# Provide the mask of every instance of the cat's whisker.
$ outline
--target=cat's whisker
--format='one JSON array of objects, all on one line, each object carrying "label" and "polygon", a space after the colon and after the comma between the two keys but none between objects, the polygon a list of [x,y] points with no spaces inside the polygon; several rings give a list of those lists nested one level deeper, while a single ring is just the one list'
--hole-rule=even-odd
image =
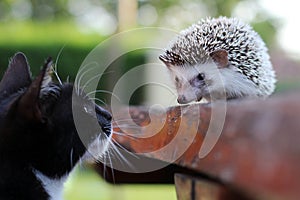
[{"label": "cat's whisker", "polygon": [[81,75],[80,74],[84,69],[85,71],[85,68],[93,64],[98,65],[97,62],[91,62],[87,64],[86,64],[79,69],[77,73],[77,75]]},{"label": "cat's whisker", "polygon": [[109,141],[113,144],[114,144],[115,149],[114,147],[114,149],[118,151],[119,152],[121,152],[117,149],[119,148],[132,156],[136,158],[138,157],[132,152],[131,152],[121,145],[114,139],[112,137],[112,141]]},{"label": "cat's whisker", "polygon": [[113,183],[115,183],[114,171],[113,164],[110,154],[108,152],[107,156],[108,154],[108,157],[110,164],[112,179]]},{"label": "cat's whisker", "polygon": [[[104,159],[102,163],[103,165],[103,178],[106,179],[106,159],[105,159]],[[105,158],[105,155],[104,157]]]},{"label": "cat's whisker", "polygon": [[63,45],[63,46],[58,53],[58,54],[55,61],[54,65],[53,72],[55,75],[61,86],[63,84],[58,74],[58,66],[57,68],[58,64],[58,61],[62,53],[62,52],[66,45]]},{"label": "cat's whisker", "polygon": [[[116,156],[116,158],[118,158],[121,164],[125,164],[131,168],[131,169],[135,169],[135,167],[127,160],[129,159],[125,159],[127,158],[122,154],[118,148],[114,148],[111,150],[113,150]],[[137,156],[132,154],[131,152],[126,152],[129,154],[133,156],[138,159],[138,157]]]},{"label": "cat's whisker", "polygon": [[[100,135],[95,139],[94,144],[91,145],[93,146],[97,146],[95,147],[96,149],[96,160],[101,160],[105,155],[109,149],[109,142],[110,138],[103,133],[102,132],[98,134]],[[99,138],[102,136],[102,137],[104,136],[107,138],[103,139]]]},{"label": "cat's whisker", "polygon": [[121,101],[119,97],[112,92],[105,90],[94,90],[96,91],[92,91],[86,94],[86,97],[89,97],[91,95],[99,92],[100,94],[100,92],[103,93],[109,94],[116,98],[118,101]]},{"label": "cat's whisker", "polygon": [[73,166],[73,147],[70,152],[70,164],[72,168]]},{"label": "cat's whisker", "polygon": [[82,96],[82,94],[85,89],[90,83],[91,82],[95,79],[103,75],[103,72],[102,74],[98,74],[94,76],[90,79],[87,81],[86,82],[81,88],[82,92],[81,93]]},{"label": "cat's whisker", "polygon": [[90,83],[91,82],[95,79],[109,73],[112,73],[114,71],[108,71],[110,72],[105,72],[98,74],[94,76],[90,79],[81,87],[82,91],[86,90],[85,89]]},{"label": "cat's whisker", "polygon": [[119,149],[112,149],[112,154],[113,152],[115,156],[114,157],[121,163],[123,167],[125,167],[130,166],[128,167],[133,168],[132,164],[127,160],[123,154],[122,155],[120,151],[117,150]]},{"label": "cat's whisker", "polygon": [[138,137],[131,135],[125,134],[121,132],[118,132],[114,131],[113,134],[125,137],[129,138],[135,141],[139,140],[138,139]]},{"label": "cat's whisker", "polygon": [[[112,138],[111,136],[113,135],[111,133],[110,136],[108,136],[105,134],[103,135],[107,138],[104,140],[105,144],[105,151],[104,152],[108,151],[110,146],[110,142]],[[112,133],[112,130],[109,132]]]},{"label": "cat's whisker", "polygon": [[107,107],[107,104],[102,100],[98,98],[94,97],[95,98],[90,98],[90,100],[95,101],[97,101]]},{"label": "cat's whisker", "polygon": [[124,159],[124,161],[128,164],[130,163],[127,163],[127,159],[123,156],[121,152],[118,148],[119,148],[130,155],[130,156],[134,156],[133,157],[138,159],[138,156],[136,155],[132,152],[131,152],[119,144],[116,140],[112,138],[112,141],[110,141],[113,145],[114,148],[111,148],[116,151],[116,152],[120,157]]},{"label": "cat's whisker", "polygon": [[[79,69],[78,74],[77,72],[77,77],[76,77],[74,85],[76,89],[76,91],[78,95],[80,94],[81,82],[82,79],[86,73],[87,73],[96,67],[97,66],[92,66],[88,69],[82,73],[83,70],[85,70],[85,68],[93,64],[94,64],[98,65],[97,64],[96,62],[92,62],[87,64],[86,65]],[[77,78],[78,77],[80,78]]]},{"label": "cat's whisker", "polygon": [[107,147],[106,151],[104,152],[105,156],[105,168],[109,167],[111,169],[111,173],[113,184],[115,181],[113,166],[113,163],[111,158],[110,147],[110,143],[109,145],[110,139],[110,137],[106,136],[108,135],[105,135],[107,139],[105,142]]},{"label": "cat's whisker", "polygon": [[70,83],[70,76],[68,75],[66,79],[66,83]]},{"label": "cat's whisker", "polygon": [[[99,158],[99,156],[95,156],[97,157],[95,158],[98,163],[100,161],[102,163],[103,169],[103,178],[106,179],[106,156],[104,152],[103,154],[101,154]],[[100,145],[101,147],[99,136],[96,140],[97,146],[96,144],[97,152],[100,152],[99,147],[100,149]]]},{"label": "cat's whisker", "polygon": [[116,150],[112,150],[111,152],[114,156],[119,162],[119,164],[120,162],[122,166],[125,167],[126,165],[126,160],[125,162],[123,157],[122,159],[123,156],[119,154]]},{"label": "cat's whisker", "polygon": [[78,86],[77,84],[78,88],[78,94],[79,96],[82,92],[79,91],[82,90],[81,86],[81,82],[83,78],[88,72],[92,71],[95,67],[96,66],[93,66],[83,72],[79,77],[78,82]]},{"label": "cat's whisker", "polygon": [[141,129],[141,126],[137,124],[134,124],[136,123],[131,121],[133,120],[120,120],[118,121],[114,121],[113,124],[115,124],[116,127],[121,128],[126,128],[137,129]]},{"label": "cat's whisker", "polygon": [[140,130],[141,128],[137,125],[135,125],[131,124],[133,125],[127,124],[121,124],[119,125],[118,123],[116,127],[121,129],[124,128],[133,129]]},{"label": "cat's whisker", "polygon": [[82,168],[83,166],[83,162],[81,156],[79,159],[79,167]]},{"label": "cat's whisker", "polygon": [[[108,152],[109,155],[117,154],[118,155],[115,150],[116,147],[115,147],[113,143],[110,144],[112,145]],[[123,160],[120,159],[119,156],[114,156],[114,158],[118,160],[123,164]],[[113,167],[112,164],[111,167]]]},{"label": "cat's whisker", "polygon": [[115,120],[113,121],[117,123],[122,122],[131,122],[134,120],[131,118],[129,119],[121,119]]}]

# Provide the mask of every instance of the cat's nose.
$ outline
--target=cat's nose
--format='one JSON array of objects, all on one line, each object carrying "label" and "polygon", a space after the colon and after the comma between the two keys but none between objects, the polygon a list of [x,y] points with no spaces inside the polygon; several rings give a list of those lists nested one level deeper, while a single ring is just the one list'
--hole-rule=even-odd
[{"label": "cat's nose", "polygon": [[108,136],[110,136],[112,127],[111,128],[112,115],[108,111],[97,105],[96,106],[96,113],[99,125],[101,126],[103,132]]},{"label": "cat's nose", "polygon": [[112,118],[112,115],[109,113],[111,112],[109,112],[103,108],[97,105],[96,106],[96,112],[99,116],[100,115],[106,120],[110,122],[111,122]]}]

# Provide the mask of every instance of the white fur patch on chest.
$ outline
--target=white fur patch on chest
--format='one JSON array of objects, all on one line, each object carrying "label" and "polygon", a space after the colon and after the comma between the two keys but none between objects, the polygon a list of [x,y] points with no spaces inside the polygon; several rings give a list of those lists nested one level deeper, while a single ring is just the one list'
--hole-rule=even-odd
[{"label": "white fur patch on chest", "polygon": [[60,178],[50,178],[47,176],[46,176],[37,170],[34,169],[33,171],[38,180],[40,180],[44,188],[49,195],[50,196],[49,200],[63,200],[63,192],[64,184],[68,176],[67,174],[63,176]]}]

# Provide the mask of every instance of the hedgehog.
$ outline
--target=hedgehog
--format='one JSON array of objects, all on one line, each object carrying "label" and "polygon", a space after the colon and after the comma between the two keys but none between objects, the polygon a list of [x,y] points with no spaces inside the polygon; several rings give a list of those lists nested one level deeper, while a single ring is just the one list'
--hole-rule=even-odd
[{"label": "hedgehog", "polygon": [[234,99],[250,97],[261,98],[265,98],[272,94],[275,88],[276,78],[270,59],[267,48],[261,37],[253,30],[251,26],[235,18],[220,17],[218,18],[209,18],[203,19],[184,30],[170,43],[170,46],[158,58],[168,67],[172,79],[175,84],[178,95],[177,102],[183,104],[195,101],[199,101],[203,98],[209,101],[224,99]]}]

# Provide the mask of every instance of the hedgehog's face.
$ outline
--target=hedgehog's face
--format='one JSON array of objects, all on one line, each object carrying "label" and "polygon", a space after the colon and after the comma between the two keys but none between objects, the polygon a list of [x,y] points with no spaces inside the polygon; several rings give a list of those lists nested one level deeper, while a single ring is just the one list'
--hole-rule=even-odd
[{"label": "hedgehog's face", "polygon": [[178,103],[183,104],[188,103],[194,101],[199,101],[203,98],[207,99],[211,99],[211,95],[215,95],[219,89],[222,86],[218,84],[221,81],[218,81],[219,77],[219,70],[214,63],[207,63],[209,64],[204,64],[192,66],[185,66],[187,67],[179,66],[174,66],[170,68],[171,76],[175,84],[178,95],[178,100],[177,98]]},{"label": "hedgehog's face", "polygon": [[188,103],[192,101],[200,101],[202,98],[206,87],[205,80],[205,75],[203,72],[199,72],[196,68],[192,67],[185,68],[177,66],[173,66],[175,67],[170,68],[171,76],[175,84],[178,95],[177,99],[178,103],[183,104]]},{"label": "hedgehog's face", "polygon": [[199,101],[203,98],[208,100],[215,99],[223,99],[225,92],[225,90],[222,79],[222,71],[229,68],[228,55],[225,50],[217,50],[210,53],[209,57],[205,63],[206,64],[187,64],[179,55],[169,51],[159,57],[166,65],[171,73],[171,76],[175,84],[177,90],[178,96],[177,103],[183,104],[188,103],[194,101]]}]

